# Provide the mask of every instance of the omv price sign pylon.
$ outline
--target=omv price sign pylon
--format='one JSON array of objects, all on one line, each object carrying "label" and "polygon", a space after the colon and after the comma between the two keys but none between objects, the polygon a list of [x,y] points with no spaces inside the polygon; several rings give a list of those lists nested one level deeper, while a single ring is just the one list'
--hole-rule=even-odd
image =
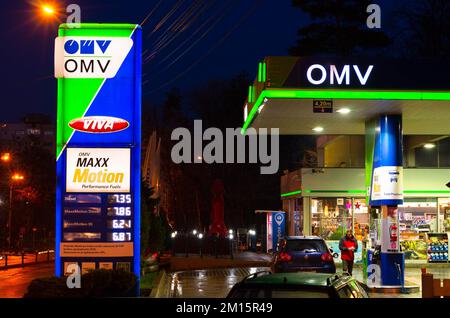
[{"label": "omv price sign pylon", "polygon": [[140,161],[141,133],[141,27],[133,24],[80,24],[74,25],[62,24],[55,42],[55,76],[58,82],[57,115],[57,174],[55,271],[57,276],[68,275],[72,264],[76,264],[83,274],[94,269],[122,269],[134,272],[139,278],[140,268]]}]

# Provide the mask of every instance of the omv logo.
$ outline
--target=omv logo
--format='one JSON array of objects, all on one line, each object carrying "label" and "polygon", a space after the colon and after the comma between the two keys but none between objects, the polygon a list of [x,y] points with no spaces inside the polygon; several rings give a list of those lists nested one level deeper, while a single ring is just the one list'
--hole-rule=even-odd
[{"label": "omv logo", "polygon": [[84,55],[92,55],[100,53],[105,54],[107,50],[111,43],[111,40],[67,40],[64,45],[64,51],[68,54],[72,55],[78,53]]},{"label": "omv logo", "polygon": [[284,220],[284,215],[281,213],[277,214],[276,213],[275,220],[279,227],[283,222]]},{"label": "omv logo", "polygon": [[115,77],[123,62],[133,46],[133,39],[126,37],[90,37],[71,36],[67,37],[58,37],[55,41],[55,77],[60,78],[111,78]]}]

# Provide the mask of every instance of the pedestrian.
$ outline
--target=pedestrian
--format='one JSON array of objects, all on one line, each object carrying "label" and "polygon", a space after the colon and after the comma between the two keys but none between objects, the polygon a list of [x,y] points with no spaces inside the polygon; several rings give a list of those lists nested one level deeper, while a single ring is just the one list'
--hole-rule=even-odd
[{"label": "pedestrian", "polygon": [[353,235],[351,230],[347,230],[345,236],[341,238],[339,244],[339,248],[341,252],[341,257],[343,265],[343,272],[347,272],[351,275],[352,275],[354,260],[354,254],[358,249],[358,245],[357,241]]}]

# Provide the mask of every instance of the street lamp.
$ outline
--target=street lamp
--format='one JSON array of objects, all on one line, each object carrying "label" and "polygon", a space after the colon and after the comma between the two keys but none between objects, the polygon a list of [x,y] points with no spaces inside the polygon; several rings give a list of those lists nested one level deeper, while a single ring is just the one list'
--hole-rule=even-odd
[{"label": "street lamp", "polygon": [[250,229],[248,232],[250,236],[250,250],[253,250],[254,240],[256,235],[256,231],[254,229]]},{"label": "street lamp", "polygon": [[49,5],[43,5],[42,8],[43,13],[46,15],[54,15],[55,11],[53,7]]},{"label": "street lamp", "polygon": [[234,238],[234,235],[232,234],[232,230],[230,230],[229,233],[230,250],[230,255],[231,259],[235,258],[233,256],[233,242],[232,242]]},{"label": "street lamp", "polygon": [[0,157],[0,160],[6,163],[10,162],[11,158],[11,154],[9,153],[2,153]]},{"label": "street lamp", "polygon": [[12,216],[12,209],[13,191],[14,183],[17,182],[24,180],[24,176],[22,174],[18,173],[14,173],[11,177],[10,186],[9,206],[8,225],[8,229],[7,234],[8,232],[7,240],[7,244],[9,250],[11,248],[11,244]]},{"label": "street lamp", "polygon": [[193,233],[194,236],[197,235],[197,230],[194,229],[192,233]]}]

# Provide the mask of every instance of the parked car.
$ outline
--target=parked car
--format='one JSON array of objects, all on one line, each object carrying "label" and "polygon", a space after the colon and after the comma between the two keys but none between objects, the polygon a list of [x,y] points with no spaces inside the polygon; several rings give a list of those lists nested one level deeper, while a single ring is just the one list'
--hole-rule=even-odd
[{"label": "parked car", "polygon": [[361,284],[347,273],[339,274],[311,273],[300,272],[296,273],[272,273],[268,271],[255,273],[249,276],[240,282],[234,285],[227,296],[227,298],[370,298]]},{"label": "parked car", "polygon": [[281,239],[278,245],[272,261],[272,272],[287,272],[308,271],[324,273],[336,273],[336,268],[333,256],[338,255],[329,249],[326,243],[322,238],[315,236],[292,236]]}]

